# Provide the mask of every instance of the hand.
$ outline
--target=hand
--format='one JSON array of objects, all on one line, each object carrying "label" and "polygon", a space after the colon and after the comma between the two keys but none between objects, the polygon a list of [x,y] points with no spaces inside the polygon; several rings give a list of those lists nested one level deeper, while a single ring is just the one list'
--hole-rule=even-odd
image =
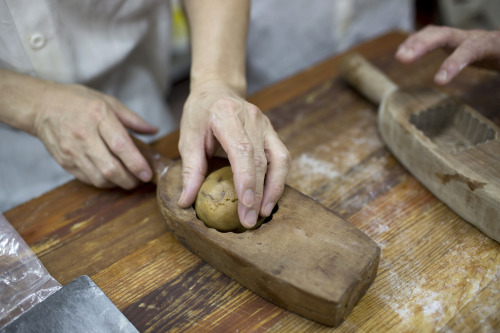
[{"label": "hand", "polygon": [[429,26],[410,36],[405,42],[400,45],[396,54],[396,58],[404,63],[412,63],[427,53],[440,47],[454,50],[448,58],[443,63],[433,80],[438,84],[443,85],[448,83],[466,66],[480,60],[494,60],[486,67],[491,67],[500,68],[500,31],[470,30],[469,31],[447,27]]},{"label": "hand", "polygon": [[40,98],[37,111],[34,117],[32,133],[38,136],[55,159],[62,167],[83,182],[101,188],[117,186],[127,189],[133,188],[141,181],[149,181],[152,176],[152,171],[144,158],[133,143],[126,128],[142,133],[155,133],[157,129],[135,114],[114,98],[83,86],[77,85],[63,85],[55,83],[46,83]]},{"label": "hand", "polygon": [[255,225],[259,214],[268,217],[282,193],[290,164],[290,154],[274,130],[268,118],[255,106],[247,102],[234,90],[222,82],[213,79],[192,89],[184,108],[181,124],[179,148],[183,163],[183,191],[178,204],[182,207],[188,207],[193,203],[200,187],[206,176],[207,166],[206,157],[214,155],[219,143],[227,154],[233,171],[236,192],[239,200],[238,209],[239,218],[243,226],[250,228]]}]

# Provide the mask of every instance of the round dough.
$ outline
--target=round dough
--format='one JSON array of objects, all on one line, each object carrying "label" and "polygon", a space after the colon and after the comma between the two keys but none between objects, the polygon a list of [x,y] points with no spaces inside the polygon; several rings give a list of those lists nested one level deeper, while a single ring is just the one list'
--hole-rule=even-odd
[{"label": "round dough", "polygon": [[203,221],[208,227],[214,228],[220,231],[231,231],[237,229],[246,229],[239,223],[238,210],[238,199],[235,190],[232,171],[230,166],[226,166],[211,173],[205,180],[198,193],[195,204],[195,210],[199,219]]}]

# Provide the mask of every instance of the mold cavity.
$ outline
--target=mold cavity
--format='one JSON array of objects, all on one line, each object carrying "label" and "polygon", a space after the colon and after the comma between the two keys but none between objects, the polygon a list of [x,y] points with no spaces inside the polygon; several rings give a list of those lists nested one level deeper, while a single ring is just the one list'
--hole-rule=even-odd
[{"label": "mold cavity", "polygon": [[[271,215],[266,218],[259,225],[259,221],[258,223],[258,227],[254,229],[242,229],[244,228],[227,231],[223,231],[219,230],[217,231],[224,233],[231,232],[236,233],[240,233],[254,230],[259,229],[262,225],[271,221],[274,215],[279,209],[279,206],[280,205],[276,204],[271,213]],[[195,215],[197,219],[204,223],[204,224],[207,228],[211,228],[205,224],[198,216],[196,212],[194,204],[193,203],[192,208],[195,212]]]},{"label": "mold cavity", "polygon": [[496,131],[475,117],[467,107],[456,102],[449,101],[415,114],[411,115],[409,120],[416,128],[422,132],[444,151],[456,151],[464,149],[484,143],[490,140],[495,140],[497,135]]}]

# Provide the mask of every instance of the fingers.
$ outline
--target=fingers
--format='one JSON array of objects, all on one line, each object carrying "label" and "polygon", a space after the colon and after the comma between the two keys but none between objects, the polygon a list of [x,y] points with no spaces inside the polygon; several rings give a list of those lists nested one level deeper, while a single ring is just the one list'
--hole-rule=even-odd
[{"label": "fingers", "polygon": [[444,85],[450,82],[457,75],[469,64],[475,61],[475,56],[471,49],[461,46],[454,51],[442,64],[439,69],[434,78],[434,82],[440,85]]},{"label": "fingers", "polygon": [[259,215],[265,169],[267,164],[261,139],[261,130],[256,124],[259,110],[255,107],[243,101],[239,101],[231,99],[225,99],[213,104],[217,111],[212,114],[211,122],[213,134],[227,153],[230,162],[234,177],[235,190],[239,200],[238,207],[238,212],[240,220],[243,226],[247,228],[253,227],[256,223]]},{"label": "fingers", "polygon": [[270,216],[276,204],[283,193],[286,179],[291,162],[290,154],[274,130],[267,136],[266,145],[266,152],[268,163],[267,172],[265,182],[265,187],[261,207],[261,215],[266,217]]},{"label": "fingers", "polygon": [[140,124],[145,123],[139,116],[131,116],[132,112],[118,102],[111,106],[109,102],[111,97],[105,99],[109,101],[100,107],[106,110],[99,112],[103,115],[97,120],[96,133],[88,136],[87,145],[84,149],[86,155],[96,167],[99,173],[105,180],[125,189],[131,189],[138,185],[138,180],[146,182],[152,179],[152,170],[147,162],[133,142],[125,128],[117,115],[122,115],[122,118],[128,118],[136,120]]},{"label": "fingers", "polygon": [[461,31],[457,29],[446,27],[439,27],[430,25],[407,38],[399,47],[395,55],[398,60],[404,63],[412,63],[427,53],[440,47],[456,47],[463,37]]},{"label": "fingers", "polygon": [[442,64],[434,79],[437,84],[443,85],[448,83],[468,65],[480,60],[494,58],[500,59],[500,32],[496,31],[470,31],[464,39],[460,43],[455,50]]},{"label": "fingers", "polygon": [[105,179],[96,167],[85,154],[78,154],[82,150],[76,147],[73,141],[67,138],[61,141],[59,140],[58,133],[48,126],[43,132],[39,134],[40,138],[44,143],[47,148],[58,164],[62,166],[65,170],[73,175],[83,183],[101,188],[113,187],[113,184]]},{"label": "fingers", "polygon": [[[67,136],[63,141],[58,142],[56,136],[52,132],[54,131],[48,131],[44,137],[44,141],[49,150],[59,164],[67,171],[84,183],[100,188],[107,188],[115,186],[119,184],[124,188],[128,189],[137,185],[137,181],[123,166],[110,152],[101,139],[95,139],[99,135],[96,133],[92,135],[83,129],[77,136],[89,138],[86,140],[73,140]],[[90,132],[95,132],[95,129],[91,129]]]},{"label": "fingers", "polygon": [[83,182],[102,188],[106,188],[113,185],[128,189],[135,187],[140,181],[149,181],[152,176],[152,170],[131,139],[125,126],[146,132],[154,132],[155,127],[148,124],[138,116],[134,114],[116,99],[79,85],[58,85],[54,84],[47,95],[47,99],[40,103],[43,107],[38,114],[36,132],[40,138],[59,164],[66,170],[74,175]]},{"label": "fingers", "polygon": [[137,179],[146,182],[150,181],[152,177],[152,171],[148,163],[139,151],[126,131],[116,118],[112,117],[107,121],[102,122],[99,127],[99,134],[105,144],[95,143],[96,148],[92,149],[89,154],[94,162],[105,178],[117,185],[125,189],[131,189],[137,185]]},{"label": "fingers", "polygon": [[111,96],[102,94],[101,95],[111,107],[115,112],[115,114],[119,120],[125,127],[130,129],[138,133],[147,134],[153,134],[159,131],[157,127],[148,123],[141,117],[127,108],[115,98]]},{"label": "fingers", "polygon": [[[238,204],[238,211],[240,220],[246,228],[251,228],[256,224],[258,219],[264,191],[264,180],[266,176],[268,162],[264,147],[264,140],[267,129],[266,117],[262,113],[256,106],[245,102],[243,105],[245,109],[242,126],[247,140],[251,143],[249,146],[241,145],[238,148],[244,147],[228,154],[233,170],[235,185],[243,189],[243,201]],[[232,160],[241,158],[242,155],[249,158],[241,160],[250,164],[240,166],[236,163],[233,164]],[[241,175],[247,170],[252,170],[252,166],[254,167],[252,173]],[[245,148],[248,147],[248,152]]]},{"label": "fingers", "polygon": [[116,184],[106,178],[96,165],[88,156],[85,155],[75,156],[72,164],[64,167],[66,171],[72,174],[83,183],[99,188],[111,188],[116,186]]},{"label": "fingers", "polygon": [[[104,123],[101,125],[105,130],[101,130],[102,137],[96,129],[84,135],[88,139],[75,142],[70,145],[61,144],[61,154],[64,158],[61,164],[68,171],[84,182],[99,188],[108,188],[114,186],[118,186],[124,189],[132,189],[138,185],[138,180],[147,181],[152,177],[152,172],[149,166],[137,149],[126,132],[121,134],[111,132],[113,127]],[[106,131],[107,126],[111,128]],[[120,132],[119,128],[115,131]]]},{"label": "fingers", "polygon": [[434,78],[436,84],[443,85],[448,83],[468,65],[480,60],[492,58],[495,59],[500,59],[500,31],[472,30],[464,30],[447,27],[429,26],[412,35],[403,42],[398,49],[395,56],[398,60],[404,63],[411,63],[418,59],[428,52],[441,47],[454,50],[448,58],[443,62]]}]

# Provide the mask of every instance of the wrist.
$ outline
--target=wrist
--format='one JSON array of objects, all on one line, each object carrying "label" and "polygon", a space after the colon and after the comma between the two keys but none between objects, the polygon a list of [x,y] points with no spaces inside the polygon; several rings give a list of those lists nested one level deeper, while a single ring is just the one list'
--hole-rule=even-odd
[{"label": "wrist", "polygon": [[12,127],[26,132],[35,135],[35,131],[34,124],[38,107],[45,90],[46,90],[46,83],[42,80],[34,78],[29,76],[6,70],[0,68],[0,121],[5,123]]},{"label": "wrist", "polygon": [[237,74],[235,70],[232,74],[226,74],[218,72],[216,73],[203,70],[192,70],[190,76],[190,90],[192,91],[197,89],[198,87],[210,85],[222,85],[229,88],[241,97],[243,98],[246,96],[246,92],[247,86],[246,79],[244,74]]}]

